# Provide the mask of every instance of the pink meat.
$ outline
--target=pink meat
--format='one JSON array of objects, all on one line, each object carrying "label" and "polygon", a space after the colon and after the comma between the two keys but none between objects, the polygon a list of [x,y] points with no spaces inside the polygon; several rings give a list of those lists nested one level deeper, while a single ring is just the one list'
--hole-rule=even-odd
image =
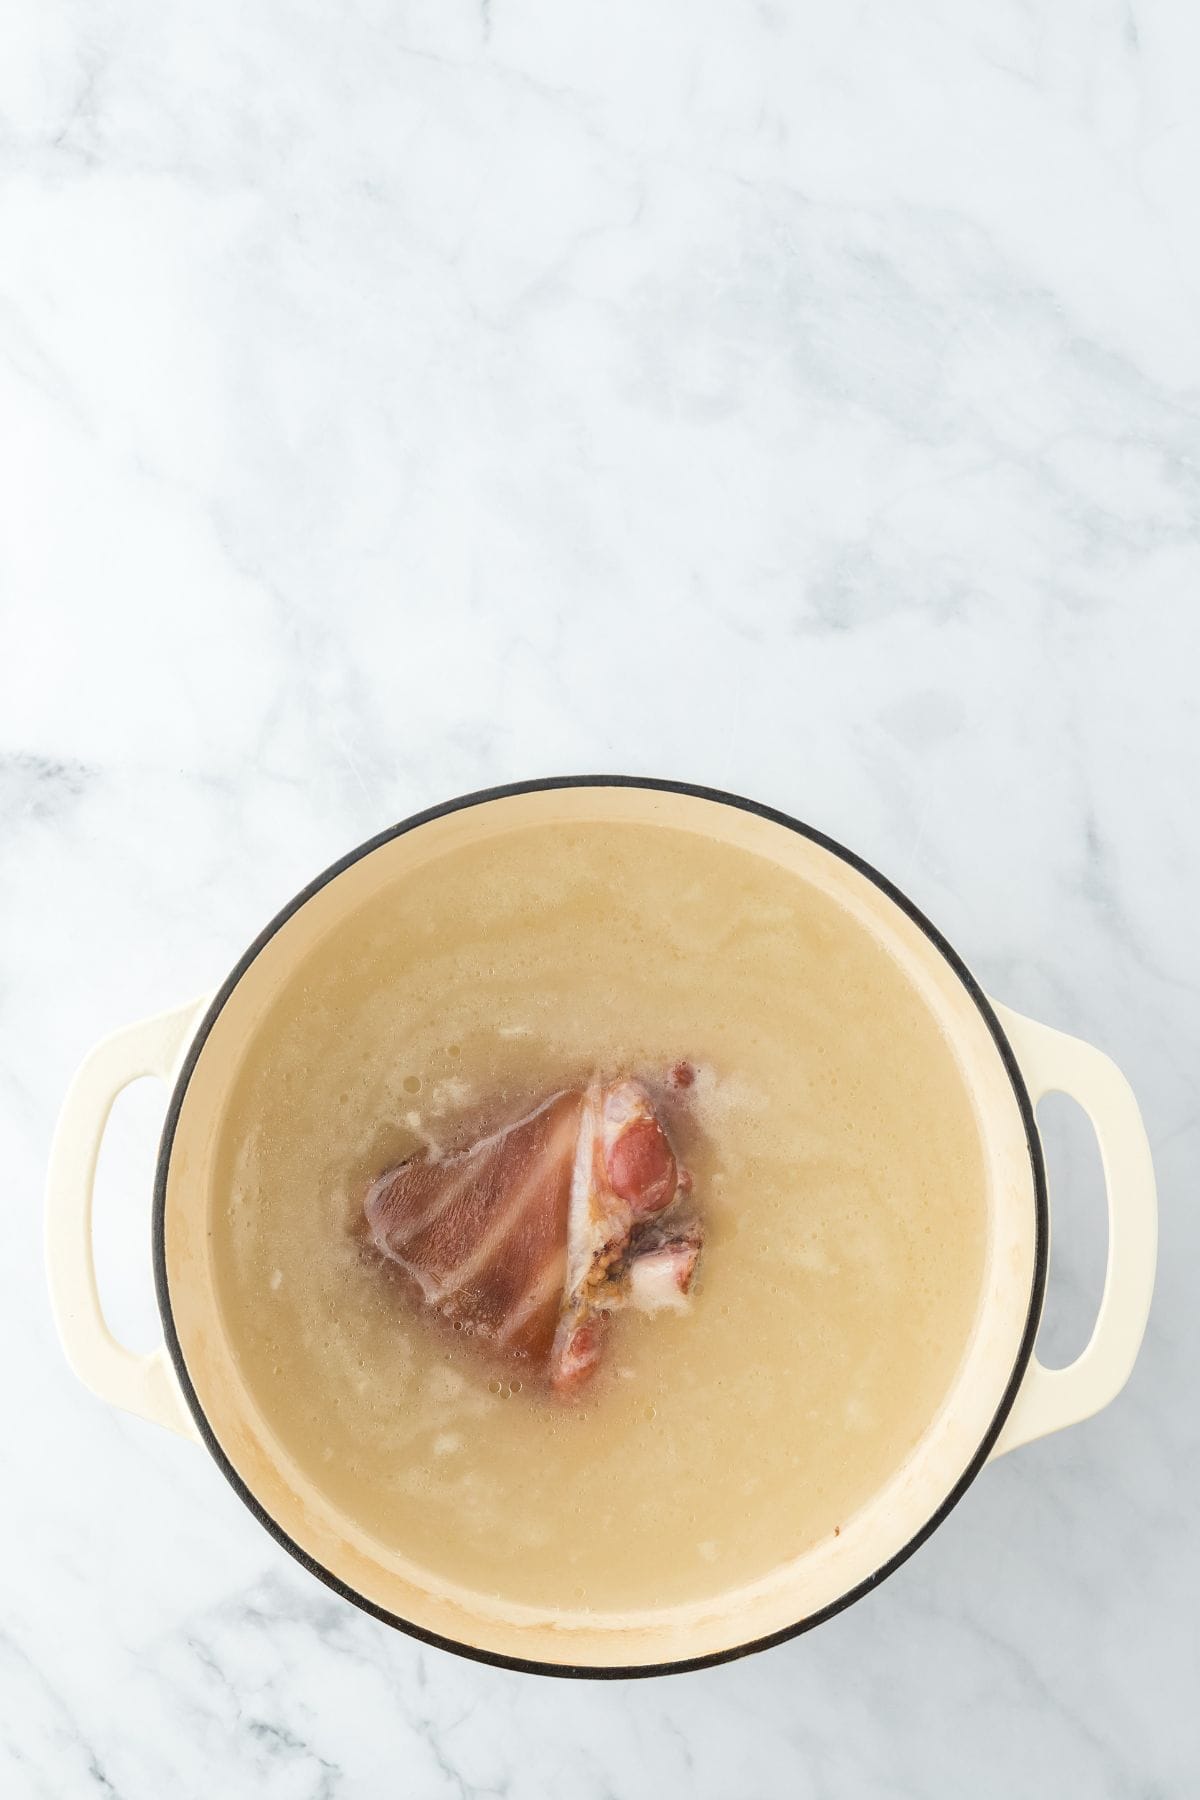
[{"label": "pink meat", "polygon": [[380,1177],[367,1194],[365,1210],[370,1237],[378,1251],[405,1272],[432,1310],[501,1354],[533,1364],[561,1394],[577,1389],[600,1364],[609,1314],[629,1305],[647,1311],[685,1304],[703,1240],[696,1218],[676,1218],[676,1201],[692,1185],[643,1086],[631,1079],[555,1094],[520,1120],[457,1154],[439,1158],[423,1152]]}]

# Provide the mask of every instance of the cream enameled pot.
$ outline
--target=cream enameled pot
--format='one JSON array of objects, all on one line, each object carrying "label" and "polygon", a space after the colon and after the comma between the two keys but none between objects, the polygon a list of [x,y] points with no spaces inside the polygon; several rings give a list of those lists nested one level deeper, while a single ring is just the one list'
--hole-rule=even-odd
[{"label": "cream enameled pot", "polygon": [[[1134,1097],[1120,1072],[1096,1049],[990,1002],[942,936],[903,895],[859,858],[790,818],[740,798],[676,783],[598,777],[528,783],[468,796],[409,819],[363,846],[320,876],[267,927],[216,995],[120,1031],[92,1050],[68,1092],[53,1145],[47,1195],[47,1251],[53,1307],[67,1356],[79,1376],[105,1400],[204,1442],[235,1489],[279,1541],[326,1584],[386,1622],[464,1654],[539,1672],[586,1675],[648,1674],[704,1664],[768,1645],[820,1621],[873,1586],[929,1535],[991,1456],[1089,1416],[1115,1397],[1130,1372],[1148,1316],[1155,1264],[1156,1209],[1149,1148]],[[944,1404],[907,1460],[838,1535],[764,1580],[708,1604],[613,1617],[503,1609],[485,1597],[438,1589],[413,1566],[364,1537],[283,1453],[253,1403],[221,1320],[209,1250],[209,1218],[218,1201],[213,1151],[248,1038],[318,939],[349,927],[362,903],[447,851],[534,822],[573,826],[585,821],[653,822],[751,850],[822,888],[899,959],[948,1037],[982,1131],[988,1182],[989,1246],[982,1302],[966,1357]],[[173,1084],[157,1169],[152,1241],[165,1345],[145,1357],[133,1354],[111,1337],[98,1300],[91,1241],[92,1188],[99,1148],[113,1099],[130,1081],[149,1073]],[[1099,1316],[1086,1349],[1070,1367],[1049,1371],[1032,1354],[1045,1286],[1049,1233],[1045,1177],[1033,1106],[1050,1090],[1071,1094],[1090,1114],[1102,1152],[1108,1207],[1109,1257]]]}]

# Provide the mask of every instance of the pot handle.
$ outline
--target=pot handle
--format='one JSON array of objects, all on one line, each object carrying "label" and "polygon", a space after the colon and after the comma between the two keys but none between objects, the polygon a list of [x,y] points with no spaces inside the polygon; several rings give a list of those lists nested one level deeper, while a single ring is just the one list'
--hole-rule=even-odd
[{"label": "pot handle", "polygon": [[1108,1256],[1102,1297],[1091,1337],[1078,1358],[1064,1369],[1048,1369],[1033,1357],[993,1452],[992,1457],[1098,1413],[1116,1397],[1129,1377],[1145,1331],[1154,1283],[1157,1241],[1156,1191],[1150,1149],[1138,1105],[1126,1079],[1108,1057],[1089,1044],[991,1002],[1012,1047],[1034,1105],[1049,1092],[1063,1092],[1080,1104],[1092,1123],[1101,1153],[1108,1209]]},{"label": "pot handle", "polygon": [[199,1435],[163,1345],[144,1356],[129,1351],[112,1336],[104,1317],[96,1282],[92,1233],[93,1187],[100,1146],[113,1103],[121,1091],[141,1075],[171,1079],[207,1002],[205,998],[123,1028],[96,1045],[77,1071],[62,1105],[51,1149],[46,1192],[45,1252],[52,1308],[63,1349],[74,1372],[100,1399],[198,1441]]}]

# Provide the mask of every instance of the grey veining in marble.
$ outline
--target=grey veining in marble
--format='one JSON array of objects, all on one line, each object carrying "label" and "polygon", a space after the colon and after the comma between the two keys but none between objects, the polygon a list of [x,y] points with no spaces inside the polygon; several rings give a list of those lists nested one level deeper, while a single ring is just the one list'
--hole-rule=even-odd
[{"label": "grey veining in marble", "polygon": [[[1200,961],[1196,946],[1200,501],[1200,12],[1186,0],[816,6],[779,0],[349,0],[343,6],[25,2],[6,17],[0,66],[0,1135],[8,1239],[0,1267],[4,1432],[0,1789],[6,1796],[357,1800],[386,1795],[582,1800],[1188,1796],[1200,1781],[1198,1629]],[[1122,1063],[1142,1099],[1162,1182],[1162,1272],[1145,1350],[1126,1393],[1104,1416],[989,1467],[935,1538],[875,1595],[812,1635],[747,1663],[652,1684],[540,1684],[420,1648],[340,1604],[275,1548],[200,1451],[101,1406],[71,1378],[54,1339],[41,1272],[41,1186],[52,1120],[75,1061],[105,1031],[213,986],[269,915],[319,867],[396,817],[461,790],[536,773],[602,768],[670,774],[753,793],[849,841],[911,891],[1001,999],[1098,1042]],[[120,1102],[103,1155],[98,1210],[102,1283],[113,1323],[137,1347],[156,1341],[146,1226],[161,1091],[145,1083]],[[1086,1335],[1102,1269],[1101,1195],[1087,1136],[1059,1115],[1050,1122],[1059,1219],[1045,1343],[1069,1356]]]}]

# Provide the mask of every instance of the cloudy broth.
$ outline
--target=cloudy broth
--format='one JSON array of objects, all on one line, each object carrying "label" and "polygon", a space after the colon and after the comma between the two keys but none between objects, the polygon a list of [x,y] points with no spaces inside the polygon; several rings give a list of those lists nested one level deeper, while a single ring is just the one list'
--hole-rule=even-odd
[{"label": "cloudy broth", "polygon": [[[223,1314],[257,1404],[288,1452],[359,1528],[436,1576],[511,1603],[612,1612],[697,1600],[761,1576],[839,1529],[913,1447],[952,1382],[977,1312],[986,1245],[983,1163],[975,1120],[946,1039],[897,962],[827,895],[764,858],[664,826],[537,825],[449,853],[389,887],[316,951],[253,1038],[225,1130],[213,1247]],[[501,1369],[424,1313],[414,1294],[363,1250],[362,1197],[379,1172],[425,1146],[454,1149],[556,1090],[600,1074],[662,1075],[683,1058],[700,1073],[667,1119],[707,1235],[688,1311],[616,1318],[602,1371],[579,1400],[554,1400],[527,1371]]]}]

